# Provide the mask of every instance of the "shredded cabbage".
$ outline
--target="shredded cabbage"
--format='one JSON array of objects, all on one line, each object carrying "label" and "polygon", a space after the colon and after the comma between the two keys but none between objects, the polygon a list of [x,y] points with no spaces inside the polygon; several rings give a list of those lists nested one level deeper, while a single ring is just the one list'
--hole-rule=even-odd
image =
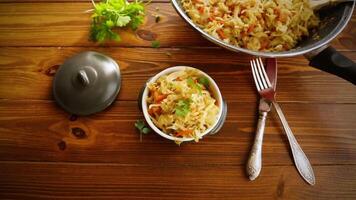
[{"label": "shredded cabbage", "polygon": [[209,90],[209,83],[205,77],[197,70],[191,69],[186,69],[162,76],[155,81],[155,82],[148,85],[149,90],[149,94],[147,101],[150,117],[154,124],[164,132],[172,136],[184,138],[193,138],[197,141],[202,138],[202,134],[216,122],[220,110],[215,99]]},{"label": "shredded cabbage", "polygon": [[309,4],[309,0],[181,0],[183,7],[194,23],[201,27],[205,31],[214,37],[222,40],[227,43],[252,50],[259,51],[281,51],[288,50],[295,47],[298,41],[304,36],[308,36],[310,29],[317,27],[319,23],[319,19],[314,13]]}]

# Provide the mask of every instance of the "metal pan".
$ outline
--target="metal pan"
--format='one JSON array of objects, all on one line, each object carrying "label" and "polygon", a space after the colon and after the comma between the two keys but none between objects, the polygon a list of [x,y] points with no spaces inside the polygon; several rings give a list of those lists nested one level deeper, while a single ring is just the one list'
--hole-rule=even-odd
[{"label": "metal pan", "polygon": [[321,25],[317,31],[318,37],[308,37],[299,42],[295,48],[287,51],[277,52],[270,52],[254,51],[228,44],[210,35],[197,26],[189,17],[185,12],[185,11],[181,4],[181,0],[171,0],[174,7],[181,17],[204,37],[210,41],[224,48],[237,52],[243,52],[254,56],[276,58],[303,55],[310,61],[309,65],[330,73],[334,74],[356,85],[356,64],[351,60],[339,53],[333,48],[328,45],[346,26],[352,15],[355,5],[355,0],[352,2],[342,3],[336,6],[320,10],[318,13],[321,20]]}]

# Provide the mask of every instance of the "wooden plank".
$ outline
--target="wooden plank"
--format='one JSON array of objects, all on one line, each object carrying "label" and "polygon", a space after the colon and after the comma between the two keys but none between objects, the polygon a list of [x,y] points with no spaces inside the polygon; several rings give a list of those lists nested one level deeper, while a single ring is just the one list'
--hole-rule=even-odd
[{"label": "wooden plank", "polygon": [[[138,119],[143,118],[134,101],[118,101],[106,111],[89,117],[72,118],[50,101],[26,101],[0,100],[0,160],[13,161],[89,162],[117,163],[133,165],[138,164],[143,165],[154,162],[158,165],[173,166],[182,161],[188,165],[244,165],[254,136],[254,129],[256,121],[256,104],[246,103],[228,102],[228,116],[224,128],[216,135],[206,137],[197,144],[191,143],[182,144],[180,147],[156,134],[145,135],[141,144],[139,140],[139,135],[134,127],[134,122]],[[354,133],[356,129],[355,117],[356,104],[336,104],[331,106],[327,104],[302,104],[289,103],[281,105],[298,141],[313,165],[328,164],[356,164],[356,137]],[[263,148],[263,165],[292,165],[286,139],[276,116],[272,113],[268,120]]]},{"label": "wooden plank", "polygon": [[80,199],[84,197],[88,199],[175,199],[193,199],[197,200],[214,199],[289,199],[293,200],[302,199],[335,199],[350,200],[356,198],[356,193],[354,182],[356,175],[355,166],[314,166],[317,184],[312,187],[303,182],[293,166],[284,166],[264,167],[261,176],[255,182],[249,182],[245,176],[243,167],[235,166],[200,167],[185,165],[183,160],[175,166],[154,166],[99,164],[86,164],[42,163],[0,162],[0,198],[5,199]]},{"label": "wooden plank", "polygon": [[[90,14],[83,11],[93,8],[89,2],[87,3],[41,3],[21,4],[13,3],[3,4],[0,8],[0,46],[98,46],[95,43],[88,41],[89,28],[90,24]],[[189,46],[206,44],[210,44],[191,29],[176,13],[169,3],[151,3],[147,8],[147,16],[145,24],[135,33],[129,30],[120,32],[123,41],[119,43],[115,42],[109,43],[106,45],[125,46],[151,46],[151,40],[156,39],[160,41],[162,46]],[[155,13],[156,6],[160,9],[161,21],[155,24],[155,17],[151,15]]]},{"label": "wooden plank", "polygon": [[[90,14],[84,12],[92,7],[89,1],[81,3],[8,3],[0,5],[0,46],[96,46],[98,45],[87,40],[89,31],[90,18]],[[151,46],[151,39],[155,38],[160,41],[162,47],[181,46],[216,46],[204,39],[184,22],[169,3],[151,3],[147,8],[147,22],[142,26],[137,34],[131,31],[122,31],[121,35],[123,39],[121,43],[108,43],[107,46]],[[336,48],[342,50],[356,50],[354,45],[356,42],[355,33],[356,15],[355,13],[347,29],[332,43]],[[151,15],[158,12],[162,19],[160,23],[155,23],[155,18]],[[154,11],[158,7],[160,11]]]},{"label": "wooden plank", "polygon": [[[160,49],[138,48],[66,48],[33,48],[22,48],[10,47],[8,48],[0,48],[0,98],[9,99],[52,99],[52,80],[56,69],[69,57],[81,51],[92,50],[104,53],[114,58],[120,65],[123,79],[122,86],[118,99],[123,100],[136,100],[140,89],[148,78],[169,66],[187,65],[199,68],[211,75],[217,82],[225,98],[230,101],[251,102],[256,102],[256,94],[249,68],[249,57],[217,48],[164,48]],[[307,66],[307,60],[302,57],[279,59],[278,96],[278,100],[283,102],[300,101],[306,102],[351,103],[356,103],[356,88],[351,84],[337,77]],[[351,59],[356,60],[356,52],[344,52]]]},{"label": "wooden plank", "polygon": [[[71,2],[75,3],[82,2],[88,3],[86,2],[91,2],[91,0],[0,0],[0,3],[44,3],[42,2],[51,3],[64,3]],[[168,3],[171,1],[169,0],[141,0],[144,2],[148,2],[153,3],[157,2]],[[102,0],[94,0],[95,3],[100,2],[104,0]],[[128,0],[130,2],[134,0]]]}]

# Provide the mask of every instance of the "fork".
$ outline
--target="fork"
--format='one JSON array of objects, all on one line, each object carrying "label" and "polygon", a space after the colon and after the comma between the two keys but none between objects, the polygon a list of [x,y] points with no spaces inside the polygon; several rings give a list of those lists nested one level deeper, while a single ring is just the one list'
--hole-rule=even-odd
[{"label": "fork", "polygon": [[261,58],[257,58],[250,61],[253,76],[257,90],[261,97],[265,98],[273,104],[282,123],[285,132],[287,136],[292,153],[295,164],[298,171],[305,181],[311,185],[315,185],[315,178],[313,170],[311,165],[307,157],[301,148],[293,134],[291,128],[290,128],[286,119],[279,105],[276,101],[275,97],[276,93],[273,88],[265,71],[263,63]]}]

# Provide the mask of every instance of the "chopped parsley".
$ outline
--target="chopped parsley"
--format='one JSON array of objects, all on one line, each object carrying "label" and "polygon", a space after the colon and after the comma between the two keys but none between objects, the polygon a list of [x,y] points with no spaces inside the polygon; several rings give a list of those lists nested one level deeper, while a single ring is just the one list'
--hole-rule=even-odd
[{"label": "chopped parsley", "polygon": [[198,78],[198,83],[199,83],[204,86],[204,87],[208,89],[210,84],[209,83],[209,79],[207,77],[201,76],[202,77]]},{"label": "chopped parsley", "polygon": [[188,86],[194,89],[196,89],[200,94],[202,90],[202,89],[201,85],[197,84],[190,76],[188,79],[187,77],[187,82]]},{"label": "chopped parsley", "polygon": [[151,132],[151,129],[150,128],[146,126],[145,122],[142,120],[137,120],[135,123],[135,127],[139,130],[140,134],[140,141],[142,141],[142,134],[147,134]]},{"label": "chopped parsley", "polygon": [[154,48],[159,48],[160,46],[160,42],[157,40],[153,41],[152,40],[151,46]]},{"label": "chopped parsley", "polygon": [[190,109],[191,99],[182,99],[178,101],[175,108],[175,114],[178,116],[185,117],[190,111]]}]

